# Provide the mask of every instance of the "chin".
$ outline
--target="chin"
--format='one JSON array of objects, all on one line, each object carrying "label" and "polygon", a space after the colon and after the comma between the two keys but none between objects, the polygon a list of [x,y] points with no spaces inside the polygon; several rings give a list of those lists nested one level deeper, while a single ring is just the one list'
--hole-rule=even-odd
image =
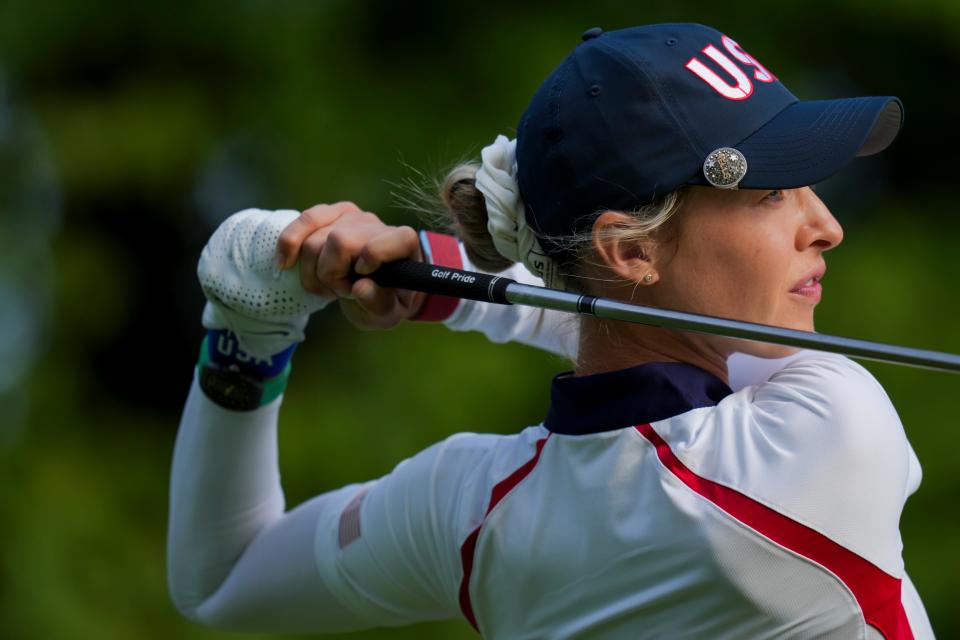
[{"label": "chin", "polygon": [[801,348],[788,346],[764,343],[752,342],[749,347],[740,349],[739,352],[758,357],[768,359],[776,359],[788,357],[797,353],[802,350]]},{"label": "chin", "polygon": [[[777,359],[789,357],[803,350],[801,347],[797,347],[733,338],[726,338],[727,344],[727,353],[741,353],[765,359]],[[783,322],[772,322],[768,320],[760,323],[799,331],[814,332],[813,316],[812,311],[806,318]]]},{"label": "chin", "polygon": [[811,332],[815,332],[814,323],[814,310],[811,308],[804,312],[790,315],[787,320],[777,321],[769,321],[765,324],[800,331]]},{"label": "chin", "polygon": [[740,353],[764,359],[776,359],[788,357],[802,350],[802,348],[728,337],[715,337],[712,342],[727,359],[732,353]]}]

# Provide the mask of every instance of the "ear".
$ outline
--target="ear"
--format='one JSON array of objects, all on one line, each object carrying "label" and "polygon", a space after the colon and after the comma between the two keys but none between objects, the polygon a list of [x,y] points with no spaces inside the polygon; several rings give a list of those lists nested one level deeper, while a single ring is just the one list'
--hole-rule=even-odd
[{"label": "ear", "polygon": [[[650,284],[658,280],[657,263],[660,248],[654,239],[636,240],[624,240],[618,232],[635,226],[633,219],[626,214],[612,211],[605,211],[596,218],[593,227],[593,248],[601,262],[609,269],[625,280],[638,281],[643,284]],[[649,274],[653,276],[648,282],[643,279]]]}]

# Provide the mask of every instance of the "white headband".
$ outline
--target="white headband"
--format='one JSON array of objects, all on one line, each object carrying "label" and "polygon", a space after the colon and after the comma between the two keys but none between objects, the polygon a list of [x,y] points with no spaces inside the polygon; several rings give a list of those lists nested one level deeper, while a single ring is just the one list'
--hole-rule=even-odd
[{"label": "white headband", "polygon": [[509,260],[523,263],[529,271],[543,279],[546,287],[563,288],[556,264],[544,251],[538,241],[534,231],[527,223],[517,181],[516,140],[509,140],[503,135],[498,135],[494,143],[482,149],[481,154],[482,163],[475,180],[477,189],[484,195],[488,217],[488,230],[499,253]]}]

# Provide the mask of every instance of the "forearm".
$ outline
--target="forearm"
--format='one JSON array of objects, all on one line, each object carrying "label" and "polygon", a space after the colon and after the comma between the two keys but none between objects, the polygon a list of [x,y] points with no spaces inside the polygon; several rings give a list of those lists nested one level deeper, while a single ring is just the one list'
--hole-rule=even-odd
[{"label": "forearm", "polygon": [[[418,319],[440,321],[452,331],[480,331],[490,340],[497,343],[518,342],[571,359],[576,357],[579,339],[579,322],[577,317],[563,312],[518,305],[500,305],[468,300],[444,299],[440,296],[430,296]],[[421,231],[421,244],[425,258],[429,263],[486,273],[472,264],[458,240],[452,236]],[[499,274],[521,283],[543,286],[543,281],[520,264],[516,264]]]},{"label": "forearm", "polygon": [[219,588],[244,550],[260,531],[282,516],[285,504],[279,476],[277,449],[277,421],[282,395],[266,405],[250,411],[233,411],[222,408],[204,395],[194,369],[194,378],[182,415],[174,451],[171,476],[168,533],[168,583],[172,598],[179,610],[189,617],[196,618],[199,606]]}]

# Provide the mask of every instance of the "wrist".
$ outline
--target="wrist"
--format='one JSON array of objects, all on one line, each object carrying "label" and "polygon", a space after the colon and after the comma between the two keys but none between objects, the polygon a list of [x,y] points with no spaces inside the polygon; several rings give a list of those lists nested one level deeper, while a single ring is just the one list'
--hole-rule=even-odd
[{"label": "wrist", "polygon": [[249,354],[241,348],[236,335],[232,331],[225,329],[210,329],[207,333],[204,343],[206,351],[207,360],[226,367],[235,369],[258,378],[270,378],[281,374],[289,362],[298,343],[293,343],[281,351],[264,358],[255,357]]},{"label": "wrist", "polygon": [[196,368],[201,388],[207,397],[220,406],[231,410],[244,411],[255,409],[271,403],[284,392],[291,370],[291,357],[297,343],[278,353],[265,359],[252,358],[237,347],[236,335],[224,330],[210,330],[202,342]]}]

